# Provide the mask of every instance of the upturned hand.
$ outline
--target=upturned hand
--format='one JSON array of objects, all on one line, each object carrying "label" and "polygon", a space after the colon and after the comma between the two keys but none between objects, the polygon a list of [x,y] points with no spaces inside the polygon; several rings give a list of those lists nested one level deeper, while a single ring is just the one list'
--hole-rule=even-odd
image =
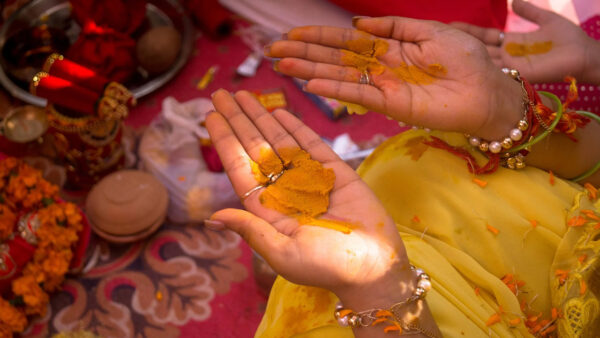
[{"label": "upturned hand", "polygon": [[251,193],[242,201],[247,210],[227,209],[216,212],[206,224],[213,228],[227,228],[236,232],[273,267],[275,271],[292,282],[326,288],[334,292],[349,305],[368,306],[352,299],[357,289],[370,294],[368,301],[374,303],[398,291],[397,299],[401,299],[400,282],[414,280],[409,268],[404,246],[393,222],[373,193],[354,171],[333,152],[315,133],[289,112],[277,109],[273,114],[266,111],[250,93],[243,91],[232,96],[224,90],[219,90],[213,96],[213,102],[217,112],[208,115],[206,123],[212,141],[237,194],[241,197],[258,184],[252,171],[252,161],[259,162],[263,153],[283,149],[300,148],[308,152],[313,159],[335,172],[335,179],[328,209],[319,219],[343,220],[357,225],[347,234],[336,230],[308,224],[300,224],[296,218],[266,207],[259,200],[263,188]]},{"label": "upturned hand", "polygon": [[[285,40],[278,41],[267,47],[265,53],[269,56],[281,59],[276,68],[284,74],[308,80],[305,89],[313,93],[361,105],[371,110],[383,113],[397,120],[410,124],[442,130],[463,132],[489,139],[496,139],[504,136],[522,116],[520,87],[517,82],[504,75],[492,61],[482,43],[470,35],[442,23],[396,17],[358,18],[353,22],[357,30],[320,26],[294,28],[285,36]],[[361,59],[353,55],[373,56],[377,64],[361,65]],[[361,83],[361,75],[366,69],[371,83]],[[373,51],[365,50],[366,41],[371,43]],[[383,43],[387,48],[378,48]]]},{"label": "upturned hand", "polygon": [[[588,83],[600,83],[600,68],[597,63],[600,58],[600,43],[592,39],[579,27],[572,22],[556,13],[542,9],[530,3],[520,0],[514,0],[512,5],[515,13],[539,26],[537,30],[525,33],[515,32],[506,32],[503,41],[499,40],[500,30],[493,28],[484,28],[464,23],[452,23],[453,26],[471,34],[485,43],[488,51],[494,63],[500,67],[507,67],[517,69],[524,77],[533,82],[562,82],[567,75],[574,76],[577,80]],[[507,49],[508,44],[528,45],[551,42],[551,48],[546,52],[521,56],[517,55],[511,55]]]}]

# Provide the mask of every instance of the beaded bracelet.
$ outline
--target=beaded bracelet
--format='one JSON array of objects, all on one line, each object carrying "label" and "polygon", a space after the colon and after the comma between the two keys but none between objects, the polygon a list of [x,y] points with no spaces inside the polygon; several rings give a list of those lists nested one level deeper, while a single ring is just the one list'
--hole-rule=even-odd
[{"label": "beaded bracelet", "polygon": [[413,323],[407,323],[401,319],[402,315],[402,309],[409,304],[417,301],[423,299],[431,287],[430,277],[421,269],[411,265],[410,269],[416,273],[417,277],[417,286],[413,294],[403,301],[392,305],[389,310],[379,309],[372,309],[359,312],[355,312],[350,309],[345,309],[341,303],[337,303],[334,315],[339,325],[353,328],[373,326],[382,323],[391,324],[384,328],[384,332],[396,332],[399,334],[423,334],[429,337],[435,338],[437,335]]}]

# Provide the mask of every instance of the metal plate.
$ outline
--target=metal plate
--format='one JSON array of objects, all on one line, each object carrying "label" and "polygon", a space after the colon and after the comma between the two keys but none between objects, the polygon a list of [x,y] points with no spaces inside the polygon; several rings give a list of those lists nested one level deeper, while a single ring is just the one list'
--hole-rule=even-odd
[{"label": "metal plate", "polygon": [[[150,77],[141,69],[136,70],[131,80],[125,84],[132,93],[138,99],[158,89],[174,77],[187,61],[193,48],[194,40],[194,27],[177,0],[148,0],[146,7],[146,13],[147,21],[150,27],[169,25],[178,30],[181,35],[182,43],[178,57],[170,69],[163,73]],[[15,12],[5,23],[0,31],[0,51],[4,50],[5,45],[10,38],[28,29],[45,24],[49,27],[60,30],[68,39],[71,44],[76,40],[82,28],[71,18],[71,8],[68,0],[34,0]],[[4,53],[0,53],[0,82],[7,91],[13,96],[28,103],[39,106],[46,106],[46,100],[29,93],[28,86],[23,83],[19,84],[11,74],[11,67],[5,58]],[[21,75],[25,77],[35,73],[40,70],[31,68]]]}]

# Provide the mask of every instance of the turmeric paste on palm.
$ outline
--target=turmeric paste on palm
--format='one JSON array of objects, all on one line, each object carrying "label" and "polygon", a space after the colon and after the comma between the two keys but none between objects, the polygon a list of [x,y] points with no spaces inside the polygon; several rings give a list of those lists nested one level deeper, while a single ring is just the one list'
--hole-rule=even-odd
[{"label": "turmeric paste on palm", "polygon": [[511,56],[519,57],[524,56],[535,54],[541,54],[549,52],[553,46],[553,41],[545,41],[543,42],[537,42],[530,44],[521,44],[512,42],[506,44],[505,49]]},{"label": "turmeric paste on palm", "polygon": [[256,178],[264,178],[275,172],[269,170],[280,168],[285,168],[282,174],[274,183],[267,185],[259,197],[260,203],[264,206],[295,218],[302,224],[308,224],[325,227],[348,233],[352,224],[340,221],[316,219],[321,215],[327,212],[329,205],[329,195],[333,188],[335,180],[335,172],[329,168],[324,168],[320,162],[313,160],[307,152],[299,148],[278,148],[279,157],[271,150],[261,152],[261,157],[258,163],[251,167]]},{"label": "turmeric paste on palm", "polygon": [[372,75],[381,75],[387,68],[400,79],[408,83],[424,85],[430,84],[434,82],[437,75],[443,75],[447,73],[446,68],[438,63],[431,64],[424,70],[414,65],[408,65],[404,62],[398,67],[391,68],[381,63],[377,57],[387,53],[389,46],[387,41],[380,39],[371,39],[369,36],[357,39],[346,42],[347,50],[342,50],[341,60],[343,64],[357,68],[361,73],[367,71]]}]

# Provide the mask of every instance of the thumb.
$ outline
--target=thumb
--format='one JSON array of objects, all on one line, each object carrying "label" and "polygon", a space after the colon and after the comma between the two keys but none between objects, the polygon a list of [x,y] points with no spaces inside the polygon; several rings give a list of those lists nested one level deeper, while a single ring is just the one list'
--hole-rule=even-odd
[{"label": "thumb", "polygon": [[545,23],[549,21],[556,15],[555,13],[538,7],[528,2],[521,0],[513,0],[512,7],[514,12],[520,16],[530,21],[540,25]]},{"label": "thumb", "polygon": [[270,265],[276,269],[284,263],[285,251],[289,249],[291,240],[289,237],[276,230],[271,224],[249,212],[244,210],[230,208],[218,211],[211,216],[210,220],[212,224],[221,223],[227,228],[237,233],[260,255],[268,261]]}]

